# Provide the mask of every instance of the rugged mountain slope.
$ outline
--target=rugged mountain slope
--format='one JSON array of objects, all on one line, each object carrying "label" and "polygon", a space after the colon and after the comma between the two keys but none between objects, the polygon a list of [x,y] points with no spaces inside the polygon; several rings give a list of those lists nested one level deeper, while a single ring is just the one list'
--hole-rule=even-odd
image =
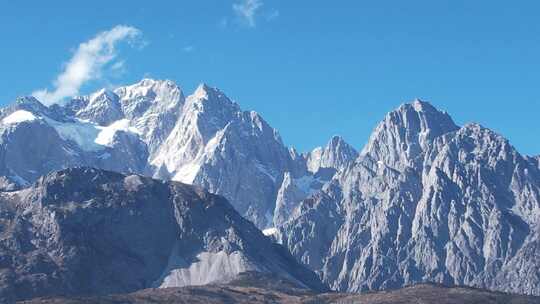
[{"label": "rugged mountain slope", "polygon": [[308,153],[302,155],[298,158],[297,162],[306,167],[307,170],[300,170],[295,174],[291,172],[285,172],[283,180],[277,194],[273,222],[276,227],[281,226],[286,219],[288,219],[291,213],[299,204],[303,200],[320,191],[324,184],[331,180],[334,175],[345,168],[355,160],[358,154],[355,150],[340,137],[334,136],[324,148],[319,147]]},{"label": "rugged mountain slope", "polygon": [[341,139],[333,138],[334,144],[316,153],[310,153],[307,157],[285,147],[277,131],[271,127],[255,112],[245,112],[222,92],[206,85],[200,85],[194,93],[186,98],[180,87],[170,81],[145,79],[138,83],[113,90],[101,90],[88,96],[77,97],[62,105],[44,106],[33,98],[21,98],[14,104],[2,110],[0,117],[0,182],[3,189],[14,189],[30,184],[40,176],[54,170],[84,165],[127,173],[137,173],[164,179],[199,185],[230,200],[238,211],[261,228],[273,226],[273,215],[279,190],[287,171],[294,178],[315,174],[308,171],[307,167],[341,168],[357,153]]},{"label": "rugged mountain slope", "polygon": [[135,175],[128,175],[86,168],[75,168],[52,173],[40,179],[31,187],[18,191],[0,193],[0,299],[7,301],[53,295],[93,295],[132,292],[144,288],[195,285],[230,281],[239,273],[247,271],[270,273],[315,290],[325,290],[315,274],[300,264],[282,247],[263,235],[254,225],[239,215],[225,199],[195,187],[173,182],[165,182]]},{"label": "rugged mountain slope", "polygon": [[243,112],[236,103],[232,102],[220,91],[203,85],[191,96],[187,98],[182,116],[151,162],[157,177],[200,185],[214,193],[218,193],[236,202],[235,206],[237,210],[262,227],[270,225],[277,190],[276,186],[280,181],[285,170],[293,166],[293,161],[275,129],[271,128],[256,112]]},{"label": "rugged mountain slope", "polygon": [[385,292],[361,294],[328,293],[324,294],[318,294],[309,290],[301,289],[286,281],[278,278],[251,273],[243,273],[231,282],[225,285],[209,285],[205,286],[161,289],[149,289],[130,294],[95,297],[36,299],[24,303],[74,304],[85,303],[184,303],[188,304],[202,303],[206,304],[211,303],[219,304],[228,303],[350,303],[377,304],[406,304],[413,303],[438,304],[531,304],[540,302],[539,298],[491,292],[483,290],[459,287],[451,288],[435,285],[421,285]]},{"label": "rugged mountain slope", "polygon": [[46,107],[33,98],[23,98],[0,112],[0,182],[3,189],[16,189],[30,184],[43,174],[59,169],[84,165],[127,173],[136,173],[198,185],[229,199],[237,211],[261,228],[278,227],[268,231],[287,246],[297,258],[319,273],[320,277],[334,288],[345,291],[375,290],[428,281],[475,286],[526,293],[540,294],[539,229],[540,157],[522,157],[504,138],[478,125],[457,126],[449,115],[420,100],[402,106],[387,115],[374,131],[367,145],[360,154],[338,137],[332,138],[326,147],[302,154],[284,146],[276,130],[271,127],[255,112],[246,112],[217,89],[202,85],[187,98],[173,82],[146,79],[136,84],[73,99],[65,104]]},{"label": "rugged mountain slope", "polygon": [[484,287],[500,290],[540,295],[540,248],[538,244],[540,217],[540,171],[535,163],[520,155],[504,138],[478,125],[471,124],[458,128],[446,113],[440,112],[427,103],[416,101],[388,114],[375,130],[368,143],[354,164],[337,174],[317,195],[305,200],[292,212],[292,217],[279,228],[279,238],[297,258],[316,271],[333,288],[344,291],[381,290],[425,281]]}]

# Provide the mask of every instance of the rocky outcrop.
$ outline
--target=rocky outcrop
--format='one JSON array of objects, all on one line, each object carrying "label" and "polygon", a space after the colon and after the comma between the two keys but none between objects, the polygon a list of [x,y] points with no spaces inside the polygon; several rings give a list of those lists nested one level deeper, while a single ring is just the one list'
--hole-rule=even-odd
[{"label": "rocky outcrop", "polygon": [[8,302],[42,296],[124,293],[152,287],[177,287],[230,281],[242,272],[251,271],[271,274],[294,282],[300,286],[317,290],[326,290],[315,274],[300,264],[282,247],[263,235],[253,224],[241,217],[225,199],[195,187],[174,182],[165,182],[136,175],[128,175],[86,168],[75,168],[52,173],[40,179],[30,188],[14,192],[0,193],[0,297]]}]

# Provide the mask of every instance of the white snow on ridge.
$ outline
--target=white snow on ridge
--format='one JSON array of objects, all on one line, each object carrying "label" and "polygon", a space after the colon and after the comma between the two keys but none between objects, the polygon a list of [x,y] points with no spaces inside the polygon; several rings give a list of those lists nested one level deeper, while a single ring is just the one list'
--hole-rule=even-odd
[{"label": "white snow on ridge", "polygon": [[277,228],[273,227],[271,228],[264,229],[263,231],[262,231],[265,236],[269,236],[276,235],[277,233]]},{"label": "white snow on ridge", "polygon": [[127,119],[122,119],[113,123],[106,127],[96,126],[97,129],[101,129],[94,141],[97,144],[104,146],[111,146],[113,142],[114,136],[117,131],[123,131],[132,133],[140,135],[140,132],[135,128],[130,126],[130,121]]},{"label": "white snow on ridge", "polygon": [[115,133],[118,131],[124,131],[133,133],[138,135],[141,133],[135,128],[129,126],[129,120],[125,119],[119,120],[106,127],[103,127],[87,121],[82,120],[78,120],[71,122],[60,122],[47,117],[44,117],[45,121],[56,130],[60,137],[66,140],[70,140],[76,143],[82,150],[91,152],[103,150],[106,147],[112,145]]},{"label": "white snow on ridge", "polygon": [[19,110],[12,113],[6,117],[2,120],[2,123],[7,124],[13,124],[22,122],[27,121],[32,121],[38,118],[35,115],[28,111],[24,110]]}]

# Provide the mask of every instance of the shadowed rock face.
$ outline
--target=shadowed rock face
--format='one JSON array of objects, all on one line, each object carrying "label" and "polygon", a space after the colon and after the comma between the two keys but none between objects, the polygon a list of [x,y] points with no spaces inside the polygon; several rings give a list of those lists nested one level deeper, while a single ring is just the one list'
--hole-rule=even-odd
[{"label": "shadowed rock face", "polygon": [[241,217],[225,199],[185,184],[165,182],[135,175],[126,175],[89,168],[75,168],[55,172],[41,178],[32,187],[14,192],[0,193],[0,298],[8,301],[53,295],[92,295],[129,292],[152,287],[171,287],[231,281],[239,272],[248,271],[271,273],[316,290],[325,289],[314,273],[303,267],[279,245],[273,243],[252,224]]},{"label": "shadowed rock face", "polygon": [[413,303],[436,304],[539,304],[540,298],[506,294],[468,288],[450,288],[434,285],[420,285],[397,290],[354,295],[341,293],[333,293],[319,294],[312,291],[300,288],[296,285],[276,277],[250,273],[242,273],[233,281],[225,285],[211,285],[196,287],[157,289],[144,290],[130,294],[83,298],[68,298],[36,299],[24,303],[61,304],[111,303],[173,303],[200,304],[248,303],[252,304],[261,303],[322,303],[333,303],[392,304],[406,304]]},{"label": "shadowed rock face", "polygon": [[300,203],[280,227],[278,234],[280,239],[298,259],[320,274],[321,278],[336,290],[353,292],[398,288],[420,282],[435,282],[453,285],[465,285],[521,293],[540,295],[540,216],[540,172],[537,160],[521,156],[502,136],[477,124],[469,124],[459,128],[453,123],[448,115],[421,101],[402,106],[386,116],[375,130],[368,144],[354,164],[339,173],[317,193]]}]

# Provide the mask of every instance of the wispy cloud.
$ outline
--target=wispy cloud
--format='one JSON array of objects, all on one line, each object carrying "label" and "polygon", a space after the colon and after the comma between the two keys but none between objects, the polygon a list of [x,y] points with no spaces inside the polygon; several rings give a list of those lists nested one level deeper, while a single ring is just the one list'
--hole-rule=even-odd
[{"label": "wispy cloud", "polygon": [[256,27],[256,19],[258,10],[263,6],[262,0],[241,0],[241,2],[233,4],[233,9],[235,13],[243,22],[250,27]]},{"label": "wispy cloud", "polygon": [[33,92],[32,95],[44,103],[50,105],[58,102],[68,97],[79,94],[80,88],[88,81],[102,78],[103,70],[107,65],[112,64],[111,69],[118,72],[124,69],[124,61],[116,61],[117,53],[117,44],[121,41],[126,41],[133,45],[142,34],[141,31],[134,27],[123,25],[118,25],[111,29],[100,33],[90,40],[80,44],[72,57],[65,65],[64,69],[57,77],[53,83],[54,89],[51,91],[44,89]]}]

